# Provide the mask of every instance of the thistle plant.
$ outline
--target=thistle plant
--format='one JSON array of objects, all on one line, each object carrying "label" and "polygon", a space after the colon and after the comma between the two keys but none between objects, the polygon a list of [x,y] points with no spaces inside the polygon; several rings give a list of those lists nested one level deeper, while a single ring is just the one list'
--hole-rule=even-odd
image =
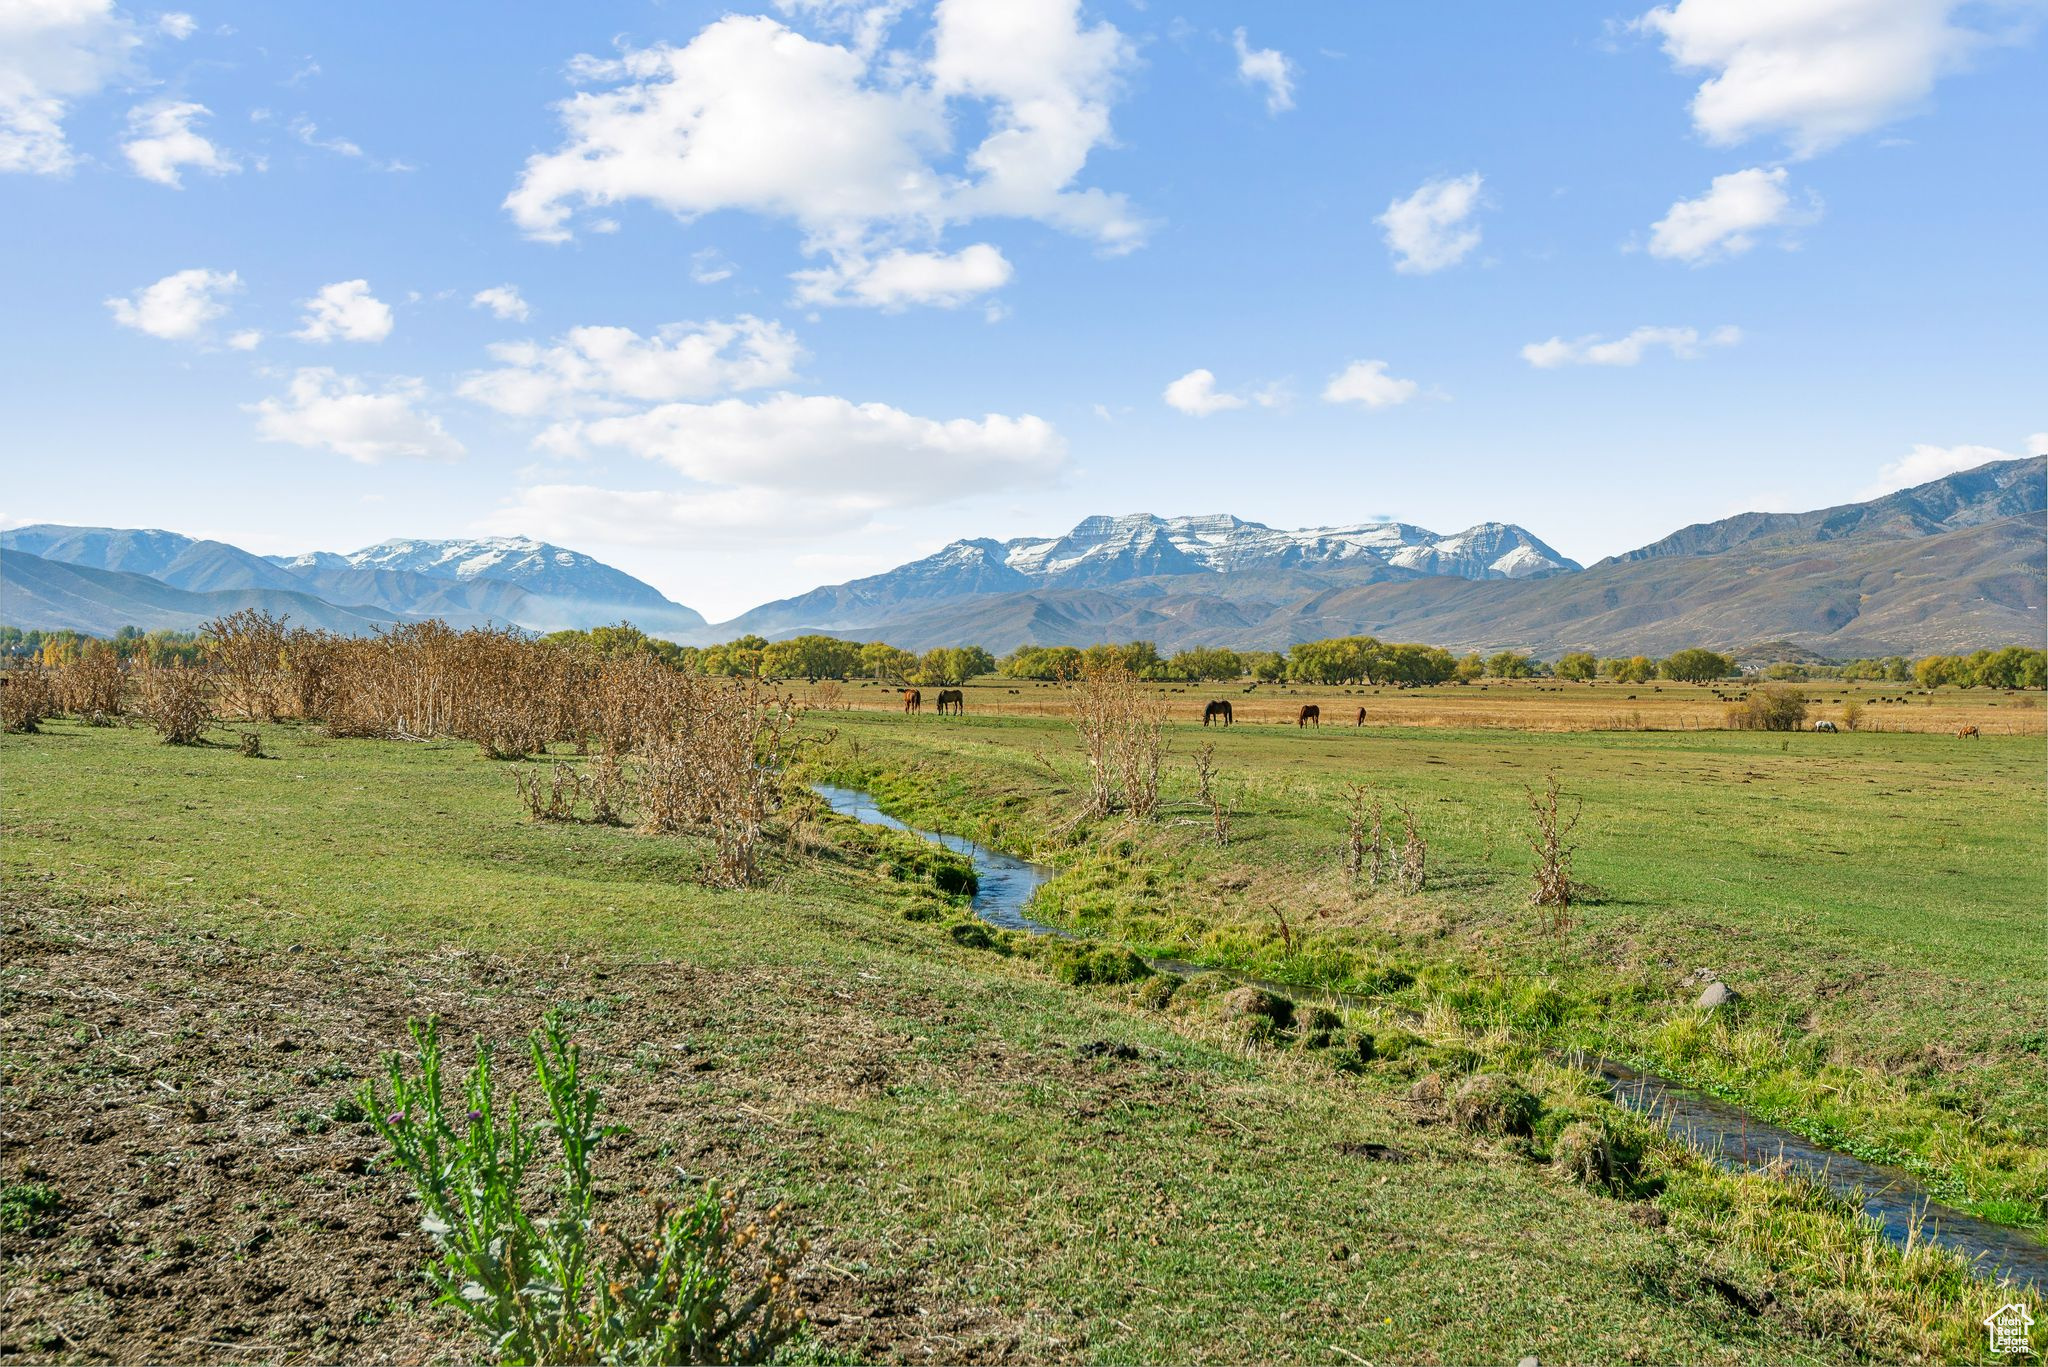
[{"label": "thistle plant", "polygon": [[[708,1183],[684,1203],[654,1202],[650,1229],[632,1234],[598,1218],[592,1157],[618,1130],[599,1124],[600,1096],[583,1078],[579,1047],[569,1041],[558,1016],[551,1012],[528,1047],[548,1119],[524,1120],[516,1097],[499,1098],[489,1048],[481,1043],[455,1112],[445,1102],[437,1022],[413,1023],[414,1069],[394,1053],[389,1060],[389,1096],[367,1083],[360,1097],[370,1121],[417,1192],[437,1258],[426,1269],[442,1304],[460,1311],[487,1341],[492,1358],[505,1363],[753,1363],[766,1361],[802,1324],[789,1276],[805,1245],[787,1235],[782,1206],[751,1222],[741,1211],[741,1195]],[[529,1209],[528,1174],[538,1172],[544,1135],[551,1136],[557,1190],[544,1215]]]}]

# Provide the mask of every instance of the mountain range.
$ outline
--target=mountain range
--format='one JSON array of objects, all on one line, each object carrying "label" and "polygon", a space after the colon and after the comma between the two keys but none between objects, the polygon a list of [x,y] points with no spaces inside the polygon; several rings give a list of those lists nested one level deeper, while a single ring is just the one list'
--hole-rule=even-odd
[{"label": "mountain range", "polygon": [[107,633],[123,624],[189,629],[223,612],[253,606],[336,631],[360,632],[427,617],[546,630],[626,620],[683,643],[816,632],[887,640],[910,650],[975,642],[1000,653],[1016,646],[1149,638],[1167,651],[1200,644],[1269,649],[1331,635],[1365,634],[1475,649],[1662,653],[1693,644],[1733,650],[1765,640],[1833,656],[1908,654],[2042,640],[2048,585],[2048,458],[1996,462],[1872,500],[1797,514],[1748,513],[1685,528],[1640,549],[1583,568],[1519,526],[1487,522],[1448,536],[1393,520],[1286,531],[1224,515],[1088,517],[1062,536],[961,540],[891,571],[768,603],[717,626],[641,581],[583,554],[530,539],[392,540],[351,553],[267,557],[169,532],[36,525],[0,532],[0,622]]},{"label": "mountain range", "polygon": [[436,617],[458,626],[517,626],[543,631],[630,619],[655,634],[693,638],[707,626],[701,615],[669,600],[652,586],[581,553],[526,538],[486,538],[456,541],[389,541],[348,554],[315,552],[294,556],[259,556],[220,541],[200,540],[165,531],[36,525],[0,531],[0,620],[21,627],[67,628],[106,634],[125,624],[188,630],[221,614],[247,607],[289,615],[297,624],[355,633]]}]

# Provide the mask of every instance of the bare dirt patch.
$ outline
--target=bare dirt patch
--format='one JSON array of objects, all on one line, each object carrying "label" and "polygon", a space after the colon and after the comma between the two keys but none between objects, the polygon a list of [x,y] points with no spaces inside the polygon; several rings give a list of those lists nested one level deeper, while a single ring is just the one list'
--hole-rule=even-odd
[{"label": "bare dirt patch", "polygon": [[[245,947],[223,937],[111,925],[115,913],[60,912],[17,902],[0,910],[0,1084],[0,1186],[56,1200],[0,1232],[0,1356],[87,1361],[331,1360],[409,1362],[473,1357],[477,1343],[432,1301],[419,1270],[427,1250],[400,1182],[381,1169],[376,1138],[354,1118],[348,1098],[386,1052],[405,1044],[408,1019],[433,1014],[464,1062],[472,1039],[492,1040],[513,1073],[524,1036],[547,1007],[564,1007],[625,1137],[604,1164],[626,1219],[638,1191],[673,1191],[685,1177],[734,1177],[805,1161],[790,1152],[814,1138],[787,1117],[802,1106],[852,1104],[889,1086],[901,1071],[906,1022],[943,1007],[852,981],[826,992],[768,970],[519,959],[454,951],[400,960]],[[882,1253],[812,1228],[813,1250],[800,1284],[820,1341],[865,1357],[994,1361],[1018,1345],[1022,1326],[887,1267]],[[745,1013],[779,1042],[766,1060],[723,1054],[735,1013]]]}]

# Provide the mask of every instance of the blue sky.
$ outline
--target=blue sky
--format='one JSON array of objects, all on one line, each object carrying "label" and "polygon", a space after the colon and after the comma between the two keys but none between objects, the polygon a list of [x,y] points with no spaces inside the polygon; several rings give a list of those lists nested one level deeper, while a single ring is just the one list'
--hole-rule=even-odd
[{"label": "blue sky", "polygon": [[1739,509],[1820,507],[2048,444],[2048,280],[2039,243],[2048,212],[2048,104],[2035,5],[1909,0],[1688,0],[1668,5],[1241,4],[764,0],[753,10],[694,4],[116,7],[90,0],[0,3],[0,300],[7,520],[162,526],[271,552],[516,530],[599,554],[718,619],[770,598],[894,565],[957,537],[1057,532],[1089,512],[1226,512],[1284,527],[1395,517],[1449,533],[1480,520],[1517,521],[1584,562]]}]

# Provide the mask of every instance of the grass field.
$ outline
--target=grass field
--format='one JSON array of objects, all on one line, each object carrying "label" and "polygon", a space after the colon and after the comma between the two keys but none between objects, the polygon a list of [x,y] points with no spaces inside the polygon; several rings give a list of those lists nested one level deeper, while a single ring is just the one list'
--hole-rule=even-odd
[{"label": "grass field", "polygon": [[[823,766],[870,782],[902,813],[1054,860],[1046,913],[1115,939],[1352,987],[1376,964],[1384,1014],[1426,1042],[1407,1059],[1348,1075],[1301,1051],[1256,1044],[1202,1013],[1146,1009],[1135,989],[1066,987],[1038,957],[965,948],[943,931],[959,910],[861,832],[815,822],[772,854],[767,885],[741,894],[698,887],[705,842],[525,820],[507,766],[464,744],[327,740],[309,727],[263,727],[268,759],[62,722],[0,742],[5,927],[0,1352],[90,1360],[328,1357],[421,1362],[470,1352],[416,1277],[425,1247],[371,1137],[340,1104],[418,1013],[441,1014],[447,1039],[517,1040],[548,1006],[566,1007],[628,1138],[613,1156],[621,1200],[692,1177],[752,1178],[759,1199],[788,1198],[815,1244],[802,1280],[813,1357],[969,1360],[1820,1361],[1974,1353],[1993,1294],[1938,1254],[1890,1252],[1828,1202],[1794,1185],[1720,1175],[1667,1148],[1649,1152],[1637,1201],[1570,1183],[1535,1142],[1467,1135],[1410,1091],[1462,1056],[1506,1061],[1573,1114],[1603,1114],[1541,1051],[1555,1037],[1678,1059],[1676,977],[1705,963],[1751,994],[1756,1071],[1721,1080],[1736,1089],[1819,1079],[1842,1092],[1841,1109],[2013,1219],[2035,1218],[2011,1189],[2042,1149],[2039,916],[2041,743],[1914,736],[1524,735],[1442,729],[1211,734],[1241,807],[1229,849],[1205,846],[1181,809],[1137,835],[1071,823],[1072,733],[1051,718],[844,715]],[[1582,873],[1603,891],[1561,948],[1518,906],[1522,786],[1553,766],[1588,800]],[[1419,811],[1438,883],[1418,898],[1359,898],[1336,873],[1331,793],[1365,777]],[[1944,1158],[1875,1106],[1887,1095],[1975,1146]],[[1293,919],[1299,953],[1278,953],[1269,903]]]}]

